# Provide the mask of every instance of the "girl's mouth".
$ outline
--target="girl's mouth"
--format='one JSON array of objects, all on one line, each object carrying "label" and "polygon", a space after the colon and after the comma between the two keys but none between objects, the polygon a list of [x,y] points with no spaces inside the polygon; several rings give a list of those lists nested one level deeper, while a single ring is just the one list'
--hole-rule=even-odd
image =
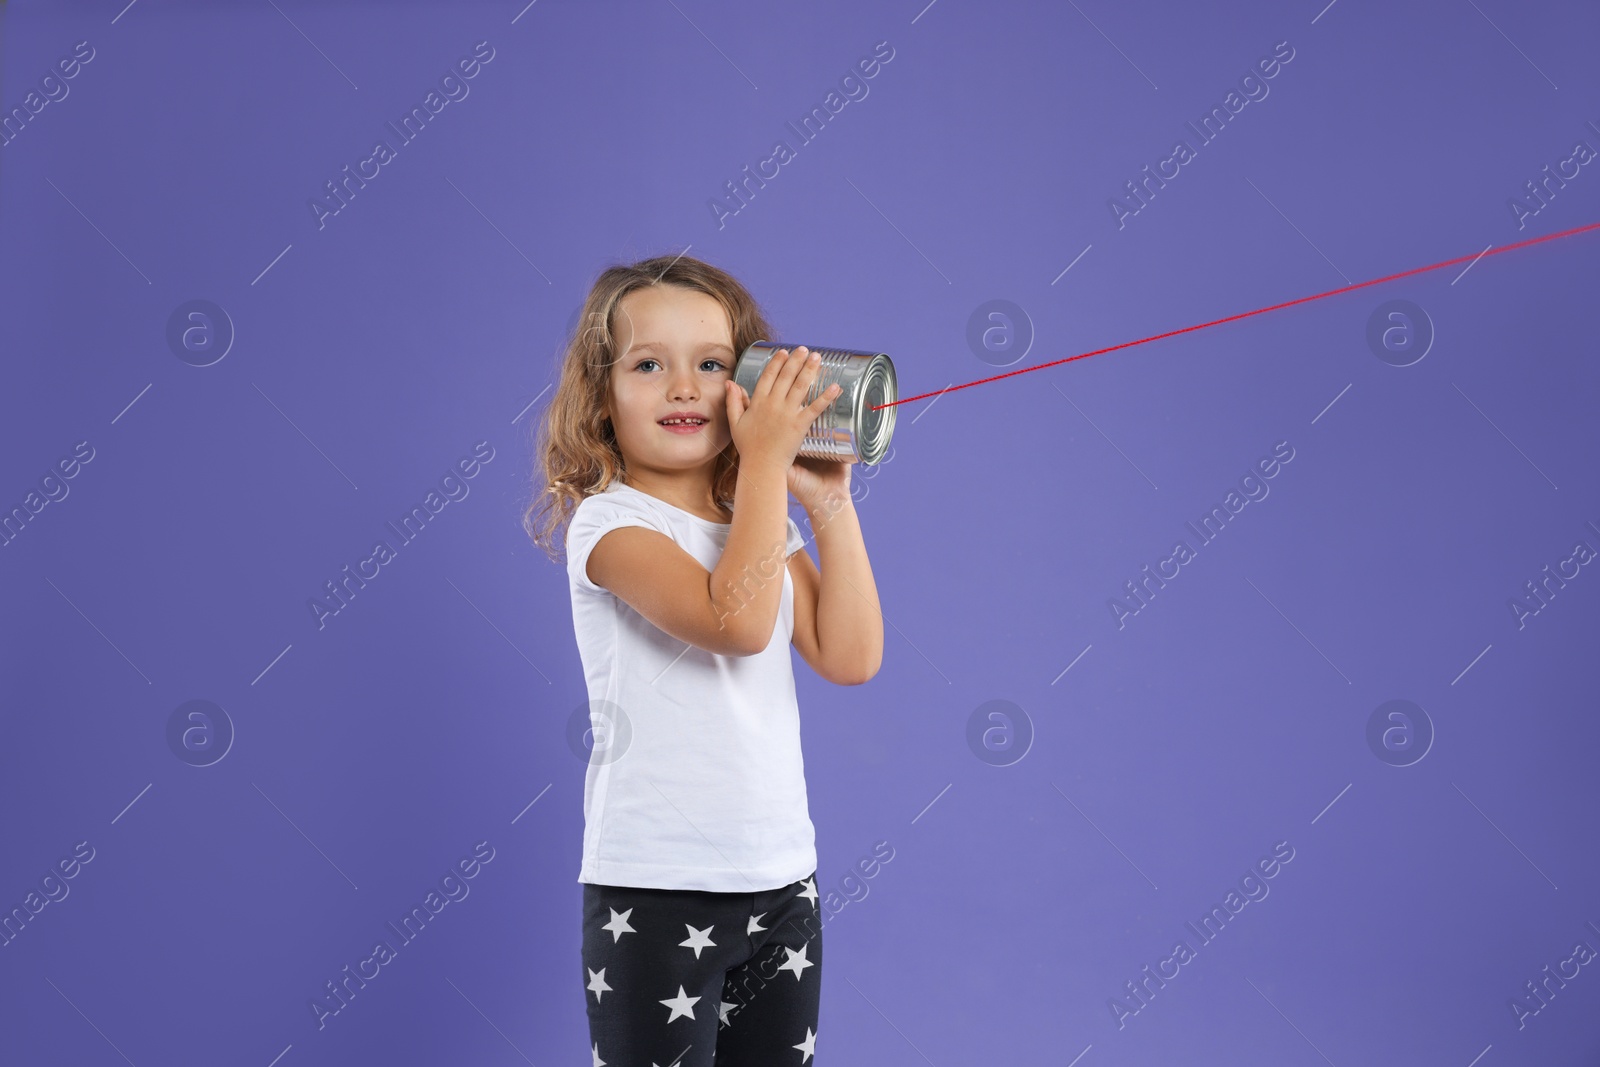
[{"label": "girl's mouth", "polygon": [[698,433],[706,423],[702,420],[685,419],[687,420],[669,420],[658,423],[667,431],[679,434],[691,434]]}]

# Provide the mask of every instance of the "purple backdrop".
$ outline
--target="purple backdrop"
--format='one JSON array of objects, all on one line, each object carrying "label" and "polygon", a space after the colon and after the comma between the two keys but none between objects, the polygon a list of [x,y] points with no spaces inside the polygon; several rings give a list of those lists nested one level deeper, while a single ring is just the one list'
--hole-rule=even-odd
[{"label": "purple backdrop", "polygon": [[[1600,220],[1600,15],[1593,5],[1467,0],[1378,9],[1371,4],[1053,5],[629,3],[96,3],[5,5],[0,166],[4,700],[0,1059],[15,1064],[589,1064],[578,942],[583,751],[568,732],[585,699],[563,572],[525,539],[531,427],[553,388],[556,355],[591,279],[613,261],[688,250],[737,274],[769,310],[784,341],[890,352],[907,398],[1463,256],[1482,258],[902,405],[890,458],[854,474],[887,624],[884,669],[865,687],[831,687],[796,661],[826,924],[821,1064],[1594,1064],[1600,1056],[1595,660],[1600,604],[1594,297],[1600,230],[1499,253],[1496,249]],[[341,605],[326,593],[384,540],[394,550]],[[438,913],[409,941],[391,927],[433,893]],[[363,985],[351,978],[381,939],[396,951]],[[437,511],[403,537],[395,527],[431,495]]]}]

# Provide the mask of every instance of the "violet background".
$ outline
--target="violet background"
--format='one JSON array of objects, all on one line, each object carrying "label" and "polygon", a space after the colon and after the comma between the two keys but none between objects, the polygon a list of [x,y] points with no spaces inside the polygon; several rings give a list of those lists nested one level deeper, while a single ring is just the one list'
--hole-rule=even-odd
[{"label": "violet background", "polygon": [[[578,945],[582,769],[566,730],[585,699],[562,571],[526,540],[530,434],[582,294],[607,264],[686,248],[740,276],[791,342],[888,351],[909,397],[1600,220],[1600,175],[1588,164],[1520,228],[1508,202],[1582,140],[1600,148],[1599,10],[1578,3],[1108,5],[656,3],[218,4],[6,4],[0,110],[7,113],[81,39],[96,56],[0,153],[0,509],[9,511],[82,439],[95,456],[0,555],[4,634],[0,913],[9,913],[83,839],[96,855],[0,954],[0,1058],[9,1063],[589,1063]],[[829,919],[817,1063],[1595,1064],[1600,976],[1588,965],[1520,1028],[1510,1002],[1582,941],[1600,950],[1595,691],[1600,582],[1588,565],[1520,628],[1508,602],[1581,541],[1600,549],[1594,315],[1600,232],[1593,231],[900,406],[892,458],[861,476],[858,503],[886,616],[885,665],[866,687],[831,687],[796,659],[821,890],[855,898]],[[469,88],[320,230],[307,203],[483,39],[495,50]],[[309,1003],[482,839],[495,849],[469,889],[319,1031]],[[319,630],[306,604],[482,440],[495,457],[351,604]],[[1281,440],[1295,450],[1268,487],[1120,630],[1107,605]],[[1121,1027],[1108,1005],[1280,840],[1295,850],[1269,888]],[[1295,58],[1121,229],[1107,203],[1285,39]],[[168,347],[168,318],[190,299],[215,301],[237,333],[225,359],[196,368]],[[220,705],[237,735],[219,763],[189,766],[167,740],[174,709],[197,698]],[[1367,345],[1368,319],[1394,298],[1422,307],[1436,336],[1424,359],[1398,368]],[[1421,761],[1393,767],[1367,744],[1368,719],[1395,698],[1421,706],[1436,736]],[[809,145],[789,129],[883,40],[895,54]],[[707,203],[782,138],[796,156],[721,227]],[[968,329],[997,298],[1018,306],[1013,347],[972,348]],[[1002,759],[967,739],[992,700],[1016,705]],[[847,875],[882,840],[895,858],[861,883]]]}]

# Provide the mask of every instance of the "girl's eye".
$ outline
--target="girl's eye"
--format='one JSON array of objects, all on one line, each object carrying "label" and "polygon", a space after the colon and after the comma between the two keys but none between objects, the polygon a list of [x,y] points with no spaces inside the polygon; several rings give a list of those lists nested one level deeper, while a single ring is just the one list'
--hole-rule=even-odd
[{"label": "girl's eye", "polygon": [[[706,364],[711,364],[720,369],[727,369],[726,364],[719,360],[711,358],[707,358],[700,363],[703,370]],[[636,370],[644,370],[648,364],[659,364],[654,358],[647,358],[640,361],[640,363],[636,366]]]}]

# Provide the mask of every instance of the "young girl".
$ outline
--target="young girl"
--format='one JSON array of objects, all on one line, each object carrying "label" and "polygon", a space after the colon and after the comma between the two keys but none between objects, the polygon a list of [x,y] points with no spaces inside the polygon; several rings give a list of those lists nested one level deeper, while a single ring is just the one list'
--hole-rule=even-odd
[{"label": "young girl", "polygon": [[[594,743],[584,788],[582,965],[593,1060],[596,1067],[774,1067],[813,1064],[820,993],[821,945],[813,826],[809,818],[790,645],[827,681],[849,685],[871,680],[881,663],[883,636],[877,593],[849,488],[850,463],[797,457],[808,428],[839,395],[835,384],[807,402],[820,376],[818,361],[803,348],[776,353],[749,394],[731,379],[740,352],[773,332],[748,291],[726,272],[688,256],[659,257],[605,270],[590,290],[539,433],[540,493],[524,520],[532,539],[554,557],[554,529],[563,523],[574,629],[586,678]],[[787,517],[787,492],[807,510],[823,569],[813,565],[797,523]]]}]

